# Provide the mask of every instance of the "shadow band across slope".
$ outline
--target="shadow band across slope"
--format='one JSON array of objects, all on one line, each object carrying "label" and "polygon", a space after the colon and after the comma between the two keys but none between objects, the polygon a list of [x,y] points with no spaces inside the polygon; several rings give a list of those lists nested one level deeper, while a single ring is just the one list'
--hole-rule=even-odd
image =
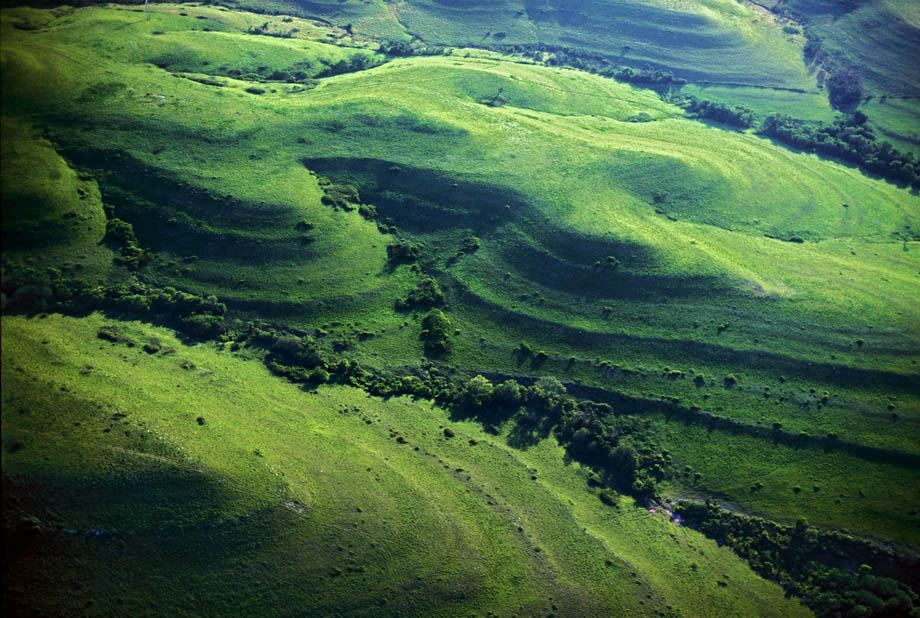
[{"label": "shadow band across slope", "polygon": [[[252,237],[255,231],[276,232],[281,221],[294,219],[294,213],[288,208],[275,204],[258,204],[226,195],[220,195],[178,179],[163,169],[146,164],[124,151],[112,151],[67,149],[66,154],[77,166],[92,170],[98,181],[104,204],[113,210],[115,216],[132,224],[143,247],[180,256],[194,256],[225,261],[239,261],[247,263],[264,263],[287,258],[293,253],[309,257],[310,245],[298,244],[293,236],[287,239],[265,239]],[[142,177],[148,182],[137,182]]]},{"label": "shadow band across slope", "polygon": [[[501,243],[494,243],[506,266],[537,285],[574,295],[613,299],[644,299],[651,293],[677,298],[710,296],[719,284],[714,277],[679,277],[640,273],[656,265],[656,255],[646,246],[617,239],[593,236],[553,224],[518,191],[471,176],[403,165],[390,161],[366,158],[314,158],[300,160],[306,168],[337,183],[355,186],[363,202],[373,203],[382,218],[410,234],[433,235],[452,230],[471,230],[479,236],[500,238]],[[610,268],[608,255],[616,260],[617,268]]]},{"label": "shadow band across slope", "polygon": [[538,332],[551,333],[559,342],[576,347],[587,346],[591,349],[601,347],[614,349],[625,344],[641,344],[651,356],[666,356],[673,355],[697,359],[702,362],[713,362],[742,367],[750,367],[765,370],[778,375],[789,375],[846,386],[854,384],[870,384],[896,392],[913,393],[920,390],[920,374],[906,374],[812,361],[761,350],[740,350],[720,345],[693,340],[635,336],[619,333],[605,333],[587,330],[534,317],[502,307],[467,290],[463,297],[464,301],[498,318],[505,324],[518,328],[522,332]]}]

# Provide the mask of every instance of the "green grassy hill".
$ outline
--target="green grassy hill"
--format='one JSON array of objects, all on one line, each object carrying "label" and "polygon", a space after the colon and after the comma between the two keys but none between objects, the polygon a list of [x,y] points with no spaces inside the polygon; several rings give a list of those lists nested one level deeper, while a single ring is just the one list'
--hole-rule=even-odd
[{"label": "green grassy hill", "polygon": [[[441,408],[403,398],[384,401],[341,386],[307,392],[279,381],[258,364],[221,346],[182,344],[169,331],[136,322],[115,322],[119,332],[137,346],[100,341],[95,332],[112,321],[94,315],[78,319],[54,316],[38,321],[11,316],[3,318],[4,441],[20,445],[4,451],[4,518],[27,513],[40,519],[36,532],[17,536],[6,592],[7,607],[50,615],[168,614],[333,615],[593,615],[658,613],[675,606],[691,616],[717,610],[720,615],[807,615],[798,602],[784,598],[779,587],[756,578],[736,556],[693,531],[676,526],[625,500],[616,510],[584,491],[586,472],[579,466],[561,466],[561,449],[550,440],[525,451],[509,448],[504,436],[487,434],[476,422],[452,420]],[[151,356],[140,346],[155,339],[163,349]]]},{"label": "green grassy hill", "polygon": [[[620,497],[617,508],[598,498],[618,473],[594,440],[565,436],[565,422],[634,448],[641,470],[655,479],[655,502],[702,497],[792,527],[803,517],[818,530],[841,530],[914,556],[920,543],[920,198],[913,191],[747,132],[690,118],[658,94],[580,71],[458,46],[435,55],[389,58],[366,35],[402,23],[428,41],[481,45],[466,38],[479,18],[506,39],[553,32],[599,10],[595,4],[333,3],[304,4],[300,16],[262,15],[201,4],[3,10],[4,526],[22,557],[23,571],[5,575],[8,603],[47,614],[235,612],[310,615],[789,615],[808,611],[725,547],[650,515],[641,498]],[[688,28],[757,64],[755,81],[800,79],[781,63],[801,62],[801,40],[772,40],[774,24],[752,8],[716,2],[630,15],[675,32]],[[473,411],[418,383],[463,389],[480,373],[496,385],[511,377],[528,387],[552,375],[569,396],[612,406],[610,415],[584,405],[571,417],[539,416],[533,406]],[[210,341],[192,346],[162,324],[189,326],[188,315],[163,300],[191,293],[213,309]],[[718,64],[702,41],[691,43],[698,55],[679,56],[700,71],[700,93],[734,86],[706,85]],[[310,337],[319,359],[280,369],[289,337]],[[791,93],[781,104],[824,119],[816,94]],[[448,321],[438,353],[431,345],[429,308],[441,308]],[[273,372],[331,384],[298,388]],[[664,56],[651,33],[645,54]],[[154,555],[144,568],[130,567],[137,556]],[[206,570],[197,555],[215,552]]]}]

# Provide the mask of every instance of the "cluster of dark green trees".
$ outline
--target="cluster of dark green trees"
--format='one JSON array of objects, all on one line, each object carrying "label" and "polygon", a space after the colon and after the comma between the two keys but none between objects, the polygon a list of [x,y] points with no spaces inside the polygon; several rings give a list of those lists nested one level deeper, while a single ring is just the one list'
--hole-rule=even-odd
[{"label": "cluster of dark green trees", "polygon": [[434,307],[444,303],[445,296],[436,279],[427,276],[422,278],[416,286],[403,298],[397,299],[396,304],[397,309],[405,311],[417,307]]},{"label": "cluster of dark green trees", "polygon": [[828,89],[830,103],[834,106],[840,108],[859,103],[865,94],[865,91],[858,73],[837,61],[833,60],[824,48],[820,37],[812,30],[806,26],[804,32],[806,43],[803,52],[807,61],[823,69],[826,75],[825,84]]},{"label": "cluster of dark green trees", "polygon": [[160,288],[137,281],[105,286],[67,276],[53,268],[20,267],[14,271],[4,269],[2,283],[2,311],[7,312],[31,312],[55,311],[78,315],[97,310],[106,311],[116,314],[130,314],[157,320],[191,336],[205,339],[217,337],[225,332],[226,305],[213,296],[190,294],[171,287]]},{"label": "cluster of dark green trees", "polygon": [[384,40],[378,47],[377,52],[388,57],[431,56],[449,53],[451,48],[439,45],[431,45],[411,44],[404,41]]},{"label": "cluster of dark green trees", "polygon": [[140,247],[133,225],[115,217],[107,219],[105,241],[111,246],[118,249],[120,254],[114,259],[119,263],[132,268],[136,268],[150,261],[152,256]]},{"label": "cluster of dark green trees", "polygon": [[[786,2],[778,2],[767,9],[775,14],[794,21],[802,25],[802,31],[807,40],[802,53],[806,62],[821,70],[828,90],[831,104],[839,108],[857,104],[866,94],[859,75],[850,67],[830,55],[824,47],[821,38],[808,24],[807,16]],[[799,28],[787,25],[783,30],[790,34],[799,33]],[[839,4],[855,6],[859,0],[840,0]]]},{"label": "cluster of dark green trees", "polygon": [[[597,481],[602,486],[632,495],[640,500],[652,500],[658,495],[658,483],[670,475],[670,454],[658,447],[651,420],[629,415],[616,415],[610,405],[588,401],[580,401],[568,394],[564,385],[554,377],[543,377],[526,386],[511,378],[495,383],[480,374],[466,380],[449,376],[429,362],[412,375],[395,375],[365,368],[356,362],[325,350],[310,336],[299,337],[250,325],[247,329],[237,332],[234,346],[253,345],[267,350],[266,363],[273,372],[298,382],[310,383],[336,382],[358,387],[372,394],[385,397],[407,395],[431,399],[461,415],[478,418],[491,431],[498,432],[497,426],[513,418],[520,436],[547,436],[552,430],[572,458],[591,466],[598,472]],[[427,350],[436,356],[449,350],[450,321],[443,312],[435,308],[424,318],[422,336]]]},{"label": "cluster of dark green trees", "polygon": [[682,95],[669,98],[670,101],[685,109],[690,117],[706,119],[743,128],[750,128],[756,124],[757,118],[752,109],[739,105],[730,105],[697,98],[691,95]]},{"label": "cluster of dark green trees", "polygon": [[836,532],[817,530],[802,519],[794,526],[785,526],[756,517],[747,517],[725,511],[713,505],[682,501],[675,510],[684,518],[684,522],[722,544],[729,546],[749,563],[752,569],[764,577],[779,582],[790,592],[802,598],[818,617],[848,618],[852,617],[903,618],[920,616],[920,599],[915,591],[920,583],[920,565],[915,558],[893,552],[884,551],[869,542]]},{"label": "cluster of dark green trees", "polygon": [[[525,385],[512,378],[494,382],[481,374],[466,379],[446,372],[426,361],[409,376],[370,369],[333,351],[328,342],[309,335],[252,323],[225,320],[226,306],[212,296],[203,296],[134,282],[103,287],[70,278],[52,269],[18,268],[16,273],[6,271],[3,280],[3,311],[60,311],[74,314],[97,309],[159,321],[200,339],[216,339],[229,343],[232,351],[244,346],[263,351],[266,365],[276,374],[301,383],[333,382],[351,385],[378,396],[410,395],[435,400],[458,415],[476,418],[496,434],[501,423],[513,422],[517,439],[541,439],[553,431],[571,458],[589,465],[597,472],[590,482],[604,502],[615,506],[617,490],[645,501],[657,498],[659,482],[672,475],[670,454],[658,446],[654,426],[648,418],[617,413],[607,404],[575,399],[558,379],[546,376]],[[740,553],[758,573],[782,583],[791,592],[802,597],[819,616],[918,616],[916,588],[920,564],[906,556],[884,553],[870,543],[837,533],[819,531],[802,523],[792,528],[764,520],[733,515],[710,505],[683,502],[677,509],[687,523]],[[432,341],[449,340],[450,320],[436,307],[424,318],[423,329],[434,333]],[[99,337],[121,341],[119,333],[106,329]]]},{"label": "cluster of dark green trees", "polygon": [[316,79],[365,70],[379,65],[383,61],[376,60],[370,56],[360,54],[356,54],[347,59],[342,59],[333,64],[329,64],[326,68],[321,71],[314,76]]},{"label": "cluster of dark green trees", "polygon": [[679,85],[687,84],[686,80],[675,76],[670,72],[648,66],[640,69],[616,64],[603,55],[576,48],[536,43],[501,45],[490,46],[496,51],[523,55],[552,66],[565,66],[615,79],[619,81],[652,87]]},{"label": "cluster of dark green trees", "polygon": [[910,184],[914,189],[920,189],[920,160],[912,153],[900,153],[887,141],[878,142],[872,130],[866,125],[867,117],[858,111],[851,115],[840,117],[832,124],[818,123],[809,123],[779,114],[769,115],[762,123],[759,133],[802,149],[842,159],[856,164],[869,171],[900,183]]}]

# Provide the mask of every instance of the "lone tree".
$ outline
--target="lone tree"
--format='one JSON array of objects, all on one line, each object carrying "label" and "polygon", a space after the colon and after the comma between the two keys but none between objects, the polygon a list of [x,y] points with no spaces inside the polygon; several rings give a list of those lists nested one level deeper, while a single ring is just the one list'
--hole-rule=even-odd
[{"label": "lone tree", "polygon": [[421,323],[423,328],[420,337],[424,342],[425,351],[431,354],[445,354],[450,352],[450,346],[449,337],[451,325],[450,321],[444,313],[439,309],[436,308],[431,310]]}]

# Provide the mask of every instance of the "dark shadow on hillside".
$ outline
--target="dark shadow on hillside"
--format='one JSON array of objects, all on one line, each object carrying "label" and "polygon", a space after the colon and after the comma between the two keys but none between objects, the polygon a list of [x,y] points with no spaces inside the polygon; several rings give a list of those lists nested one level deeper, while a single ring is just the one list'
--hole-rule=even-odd
[{"label": "dark shadow on hillside", "polygon": [[476,407],[460,403],[448,406],[451,421],[464,421],[473,420],[479,423],[487,433],[498,434],[505,425],[509,425],[507,443],[514,448],[524,450],[533,446],[549,437],[555,424],[554,420],[546,416],[540,415],[521,406],[512,406],[496,404]]},{"label": "dark shadow on hillside", "polygon": [[840,451],[864,460],[884,462],[906,467],[920,467],[920,454],[867,445],[829,435],[824,437],[790,433],[778,428],[745,423],[729,417],[719,416],[699,409],[685,407],[671,402],[654,400],[630,396],[620,392],[573,384],[567,386],[569,393],[577,397],[610,404],[617,414],[663,414],[670,421],[707,427],[711,431],[720,431],[735,435],[743,435],[769,441],[776,445],[794,448],[814,448],[829,452]]},{"label": "dark shadow on hillside", "polygon": [[436,170],[398,165],[393,162],[376,159],[327,158],[301,160],[308,169],[339,184],[356,187],[362,202],[373,204],[383,221],[393,224],[410,234],[429,234],[455,229],[467,229],[487,239],[500,237],[502,241],[496,246],[509,266],[534,283],[574,294],[608,298],[644,298],[650,296],[686,297],[712,294],[716,285],[715,278],[648,276],[637,271],[656,266],[658,259],[653,250],[637,243],[586,234],[554,224],[528,202],[527,196],[505,186],[482,182],[475,177],[450,174]]},{"label": "dark shadow on hillside", "polygon": [[530,447],[537,445],[543,440],[549,437],[555,424],[554,420],[544,416],[542,417],[531,413],[529,414],[520,414],[513,419],[513,424],[509,432],[507,442],[509,446],[521,450],[525,450]]},{"label": "dark shadow on hillside", "polygon": [[492,313],[494,319],[500,319],[505,327],[518,329],[522,332],[544,332],[547,336],[552,335],[561,344],[579,347],[586,345],[616,349],[619,345],[641,343],[646,349],[649,355],[667,357],[677,355],[706,363],[711,362],[739,366],[755,366],[779,375],[794,375],[813,380],[819,380],[842,385],[871,384],[893,390],[913,393],[920,390],[920,374],[903,374],[800,359],[762,350],[741,350],[715,344],[686,339],[671,339],[607,333],[585,330],[511,311],[504,307],[486,300],[467,290],[461,299],[484,313]]},{"label": "dark shadow on hillside", "polygon": [[[499,248],[506,263],[526,279],[541,286],[581,297],[640,300],[665,296],[671,298],[704,297],[725,289],[715,277],[682,277],[648,274],[638,272],[654,265],[655,257],[647,247],[610,238],[599,239],[561,228],[548,228],[539,233],[537,243],[520,234],[504,233],[505,242]],[[517,242],[506,242],[514,238]]]},{"label": "dark shadow on hillside", "polygon": [[857,170],[864,176],[871,179],[882,181],[908,191],[913,195],[917,196],[920,192],[919,190],[911,187],[911,183],[897,180],[870,170],[859,164],[849,160],[836,157],[809,149],[803,149],[778,138],[757,133],[757,137],[768,141],[775,146],[794,153],[801,154],[809,154],[817,156],[821,161],[832,162],[844,166],[851,169]]},{"label": "dark shadow on hillside", "polygon": [[513,217],[509,211],[530,211],[530,206],[521,194],[506,187],[482,182],[473,177],[465,177],[425,168],[411,167],[384,160],[360,158],[330,158],[326,159],[304,159],[300,162],[308,169],[337,183],[356,186],[362,202],[373,204],[384,221],[391,221],[400,228],[410,233],[423,234],[455,228],[470,229],[479,234],[486,234]]},{"label": "dark shadow on hillside", "polygon": [[103,202],[111,215],[132,224],[141,246],[173,256],[209,258],[220,261],[239,260],[251,264],[290,258],[292,254],[307,260],[317,251],[298,236],[292,226],[290,238],[265,241],[252,237],[249,232],[260,229],[278,229],[279,221],[295,218],[289,207],[272,204],[248,202],[229,195],[219,195],[209,190],[188,184],[163,169],[147,165],[124,151],[68,150],[65,155],[76,165],[91,172],[98,182]]}]

